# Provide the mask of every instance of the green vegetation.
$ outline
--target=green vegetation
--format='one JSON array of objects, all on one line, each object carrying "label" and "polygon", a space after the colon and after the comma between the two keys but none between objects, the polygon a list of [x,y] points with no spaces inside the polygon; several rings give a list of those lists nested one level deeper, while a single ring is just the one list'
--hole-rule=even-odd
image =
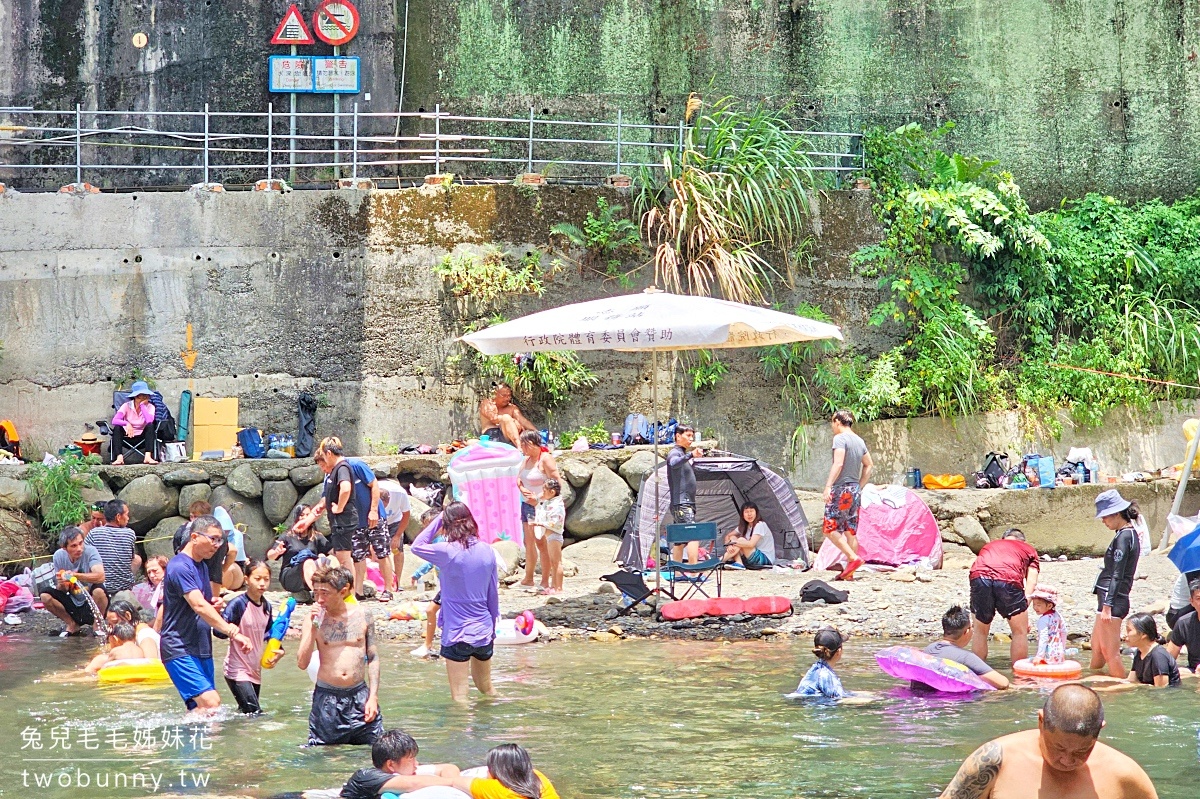
[{"label": "green vegetation", "polygon": [[489,247],[480,255],[468,252],[447,254],[434,268],[435,273],[441,277],[455,297],[472,299],[485,306],[493,306],[514,296],[525,295],[541,296],[544,292],[546,275],[541,268],[541,252],[534,251],[519,259],[495,247]]},{"label": "green vegetation", "polygon": [[898,328],[905,343],[871,360],[858,353],[825,358],[812,366],[811,379],[828,408],[847,405],[867,419],[883,416],[947,415],[1006,408],[1020,408],[1058,434],[1056,412],[1065,408],[1078,423],[1095,424],[1115,405],[1145,408],[1152,401],[1180,395],[1159,384],[1064,369],[1061,365],[1194,385],[1200,358],[1200,311],[1190,302],[1200,288],[1200,195],[1169,205],[1156,201],[1133,207],[1095,193],[1032,216],[1012,176],[993,163],[940,149],[940,139],[954,127],[950,123],[930,132],[913,123],[894,131],[873,130],[865,137],[869,174],[877,192],[876,212],[887,228],[883,242],[858,251],[856,261],[867,275],[877,275],[893,297],[876,309],[871,322]]},{"label": "green vegetation", "polygon": [[769,282],[780,274],[759,252],[764,245],[783,253],[789,277],[798,236],[809,211],[813,179],[804,139],[788,132],[788,125],[778,114],[760,108],[749,112],[734,110],[732,100],[724,99],[686,130],[683,150],[665,154],[662,170],[641,169],[634,204],[641,217],[641,228],[653,252],[656,283],[669,291],[707,295],[717,288],[727,300],[759,302],[769,293]]},{"label": "green vegetation", "polygon": [[41,500],[43,526],[47,532],[56,534],[64,527],[81,523],[88,518],[90,510],[82,495],[82,488],[99,489],[103,487],[98,475],[91,473],[90,467],[100,464],[100,458],[95,455],[80,457],[68,454],[60,457],[59,462],[53,465],[34,463],[29,465],[26,478]]},{"label": "green vegetation", "polygon": [[598,271],[617,281],[624,290],[632,286],[631,273],[622,270],[622,256],[626,257],[639,253],[642,249],[638,226],[631,220],[621,215],[623,209],[609,205],[605,197],[597,197],[597,214],[589,211],[582,229],[570,223],[558,223],[550,229],[550,234],[564,236],[573,246],[586,249],[586,255],[579,269],[589,268]]},{"label": "green vegetation", "polygon": [[561,432],[558,437],[558,445],[560,449],[569,449],[579,437],[586,437],[590,443],[603,444],[610,444],[610,433],[602,422],[588,426],[584,426],[572,431]]},{"label": "green vegetation", "polygon": [[687,368],[687,372],[692,379],[693,389],[696,393],[711,391],[721,380],[729,369],[715,354],[708,350],[698,350],[695,355],[695,360]]}]

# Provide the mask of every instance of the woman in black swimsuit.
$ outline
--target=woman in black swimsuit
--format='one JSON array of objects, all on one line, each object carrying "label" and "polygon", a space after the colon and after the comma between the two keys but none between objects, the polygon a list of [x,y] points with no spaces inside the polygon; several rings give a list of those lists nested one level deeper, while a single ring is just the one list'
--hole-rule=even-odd
[{"label": "woman in black swimsuit", "polygon": [[1091,668],[1098,669],[1107,666],[1109,676],[1122,680],[1127,673],[1120,654],[1121,621],[1130,611],[1130,595],[1140,553],[1139,537],[1132,523],[1140,516],[1137,504],[1123,498],[1116,489],[1110,489],[1099,494],[1095,501],[1098,518],[1115,534],[1104,555],[1104,565],[1093,589],[1098,598],[1097,614],[1091,638],[1092,646]]}]

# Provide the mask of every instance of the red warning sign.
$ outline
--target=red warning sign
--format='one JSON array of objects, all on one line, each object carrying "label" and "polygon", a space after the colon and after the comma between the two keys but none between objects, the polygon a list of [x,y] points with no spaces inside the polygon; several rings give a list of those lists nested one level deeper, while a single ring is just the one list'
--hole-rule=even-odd
[{"label": "red warning sign", "polygon": [[315,42],[297,6],[293,3],[288,9],[270,41],[274,44],[281,45],[311,45]]},{"label": "red warning sign", "polygon": [[360,23],[359,10],[348,0],[322,0],[313,17],[313,30],[317,37],[328,44],[336,46],[345,44],[354,38],[358,31]]}]

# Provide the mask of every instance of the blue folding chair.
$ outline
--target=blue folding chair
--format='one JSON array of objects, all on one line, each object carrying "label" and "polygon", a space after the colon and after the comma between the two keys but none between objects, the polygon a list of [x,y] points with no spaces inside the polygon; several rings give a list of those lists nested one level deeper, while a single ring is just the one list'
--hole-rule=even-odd
[{"label": "blue folding chair", "polygon": [[[694,542],[711,542],[710,557],[706,560],[694,564],[672,560],[667,560],[667,568],[670,572],[670,595],[677,600],[684,600],[694,593],[710,598],[704,587],[710,579],[715,578],[716,596],[721,597],[721,580],[724,563],[721,558],[717,545],[718,532],[717,525],[713,521],[687,524],[666,524],[666,541],[670,553],[676,545],[684,545]],[[676,595],[676,583],[685,583],[687,587],[682,596]]]}]

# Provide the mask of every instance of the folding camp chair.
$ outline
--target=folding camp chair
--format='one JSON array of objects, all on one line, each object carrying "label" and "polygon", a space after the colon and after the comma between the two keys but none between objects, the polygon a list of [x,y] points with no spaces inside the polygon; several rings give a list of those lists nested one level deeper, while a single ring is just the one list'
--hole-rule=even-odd
[{"label": "folding camp chair", "polygon": [[[110,463],[119,456],[123,456],[126,464],[141,464],[148,454],[161,462],[162,456],[160,444],[161,422],[156,421],[153,423],[155,434],[155,452],[146,452],[143,444],[136,443],[126,438],[121,452],[113,452],[112,429],[110,421],[102,419],[96,422],[97,427],[101,434],[110,438],[108,459]],[[128,392],[120,391],[114,391],[113,395],[112,408],[115,413],[129,398]]]},{"label": "folding camp chair", "polygon": [[655,593],[654,589],[649,588],[640,572],[621,569],[614,573],[601,576],[600,580],[613,583],[621,592],[626,600],[626,604],[618,610],[618,614],[622,616],[627,615],[635,610],[637,606],[645,602]]},{"label": "folding camp chair", "polygon": [[[721,597],[721,580],[724,563],[717,548],[718,530],[717,526],[713,521],[688,524],[666,524],[666,539],[668,547],[695,542],[712,542],[711,554],[708,559],[694,564],[670,560],[665,564],[670,573],[670,595],[677,600],[684,600],[694,593],[699,593],[705,597],[710,598],[704,587],[708,581],[715,576],[716,596]],[[682,596],[676,596],[676,583],[688,583]]]}]

